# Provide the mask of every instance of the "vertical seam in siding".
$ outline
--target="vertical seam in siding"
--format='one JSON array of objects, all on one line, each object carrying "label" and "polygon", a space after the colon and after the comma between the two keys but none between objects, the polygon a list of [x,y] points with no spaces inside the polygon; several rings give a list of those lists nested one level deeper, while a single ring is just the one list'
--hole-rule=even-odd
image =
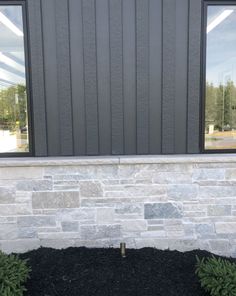
[{"label": "vertical seam in siding", "polygon": [[186,136],[185,149],[187,155],[188,153],[188,117],[189,99],[189,43],[190,37],[189,39],[190,29],[189,27],[190,23],[190,0],[188,0],[188,31],[187,42],[188,46],[187,51],[187,93],[186,110],[187,114],[186,115]]},{"label": "vertical seam in siding", "polygon": [[109,43],[109,74],[110,78],[109,80],[110,88],[109,86],[110,102],[110,123],[111,127],[110,132],[110,146],[111,148],[110,153],[112,156],[112,144],[113,146],[112,139],[113,124],[112,117],[112,108],[111,93],[112,89],[111,91],[111,46],[110,37],[111,33],[110,22],[111,24],[110,15],[110,0],[106,0],[108,1],[108,25]]},{"label": "vertical seam in siding", "polygon": [[97,147],[98,155],[100,155],[101,148],[100,147],[100,134],[99,117],[99,109],[98,92],[98,59],[97,42],[97,11],[96,0],[93,1],[94,6],[94,10],[95,26],[95,43],[96,55],[95,53],[96,59],[96,82],[97,90],[96,94],[97,100],[97,126],[98,140]]},{"label": "vertical seam in siding", "polygon": [[72,78],[71,80],[72,75],[71,62],[72,62],[71,55],[71,36],[70,19],[70,2],[71,1],[67,0],[67,6],[68,20],[67,18],[68,24],[68,39],[69,45],[68,43],[69,49],[69,64],[70,82],[69,81],[70,89],[70,94],[71,98],[70,102],[71,106],[71,119],[72,137],[72,155],[75,155],[75,149],[74,132],[74,123],[73,116],[74,118],[73,107],[73,103],[72,86]]},{"label": "vertical seam in siding", "polygon": [[[87,112],[86,97],[85,90],[86,92],[85,83],[85,76],[83,80],[84,88],[84,109],[85,115],[84,113],[85,119],[85,154],[87,155],[87,123]],[[83,54],[82,52],[83,60],[83,73],[85,72],[85,68],[84,53],[84,26],[83,5],[82,1],[84,0],[80,0],[81,9],[82,23],[82,46]]]},{"label": "vertical seam in siding", "polygon": [[161,154],[163,154],[163,110],[162,112],[163,108],[163,59],[164,55],[163,44],[163,34],[164,36],[163,29],[163,21],[164,7],[163,2],[164,0],[161,1],[162,9],[161,17],[162,27],[162,31],[161,29],[162,34],[161,38],[162,46],[161,61],[161,73],[162,71],[161,78],[161,130],[160,135],[161,133],[161,140],[160,138],[161,144]]}]

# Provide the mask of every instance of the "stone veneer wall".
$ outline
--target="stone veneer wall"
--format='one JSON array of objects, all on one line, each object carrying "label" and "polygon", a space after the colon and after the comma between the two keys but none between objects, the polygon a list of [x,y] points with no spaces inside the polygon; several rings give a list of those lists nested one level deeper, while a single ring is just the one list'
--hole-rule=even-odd
[{"label": "stone veneer wall", "polygon": [[236,256],[236,156],[216,155],[212,156],[170,156],[148,157],[61,158],[33,159],[0,159],[0,249],[6,252],[21,252],[41,246],[61,248],[72,246],[105,247],[118,246],[121,241],[126,242],[128,248],[140,248],[146,246],[154,246],[161,249],[177,249],[183,251],[199,248],[209,250],[215,253]]}]

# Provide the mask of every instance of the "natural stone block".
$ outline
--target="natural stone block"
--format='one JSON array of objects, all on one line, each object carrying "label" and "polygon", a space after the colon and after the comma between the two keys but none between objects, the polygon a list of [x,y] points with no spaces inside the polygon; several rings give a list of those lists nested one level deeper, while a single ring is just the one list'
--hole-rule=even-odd
[{"label": "natural stone block", "polygon": [[56,240],[73,239],[80,238],[80,233],[78,231],[74,232],[64,232],[60,231],[62,232],[55,232],[49,233],[51,232],[42,233],[44,232],[39,232],[38,235],[39,239],[44,239],[48,240],[49,239]]},{"label": "natural stone block", "polygon": [[77,232],[79,227],[78,222],[76,221],[63,221],[62,223],[61,221],[62,231],[65,232]]},{"label": "natural stone block", "polygon": [[140,197],[161,196],[166,195],[166,188],[165,186],[157,185],[148,185],[139,184],[135,185],[125,185],[117,187],[118,186],[113,186],[113,188],[110,188],[105,194],[106,197]]},{"label": "natural stone block", "polygon": [[9,254],[13,252],[22,253],[24,253],[30,250],[37,249],[40,247],[40,243],[39,239],[15,239],[14,242],[11,240],[7,240],[9,239],[2,241],[1,242],[1,248],[3,252]]},{"label": "natural stone block", "polygon": [[43,247],[48,248],[61,249],[65,249],[71,247],[73,247],[75,244],[75,239],[70,239],[66,238],[68,239],[40,239],[40,246]]},{"label": "natural stone block", "polygon": [[13,180],[32,179],[42,179],[43,173],[43,168],[39,167],[0,167],[0,180]]},{"label": "natural stone block", "polygon": [[82,181],[84,182],[80,182],[80,191],[81,197],[101,197],[103,196],[103,192],[101,184],[98,182],[86,181]]},{"label": "natural stone block", "polygon": [[169,185],[167,190],[167,194],[169,198],[176,200],[192,200],[197,198],[198,192],[198,187],[197,185],[189,184],[191,185],[183,184],[180,184],[176,185]]},{"label": "natural stone block", "polygon": [[217,222],[216,224],[215,222],[216,233],[223,234],[235,234],[236,232],[236,222]]},{"label": "natural stone block", "polygon": [[56,212],[56,217],[57,221],[75,221],[73,220],[80,221],[93,221],[93,224],[95,224],[96,216],[96,210],[92,208],[88,208],[84,209],[85,208],[81,208],[79,209],[58,209]]},{"label": "natural stone block", "polygon": [[118,214],[124,215],[128,214],[132,214],[141,215],[143,212],[143,204],[138,204],[125,203],[121,204],[118,204],[116,207],[115,212]]},{"label": "natural stone block", "polygon": [[198,241],[194,239],[169,239],[168,244],[170,250],[177,250],[183,252],[190,251],[196,249],[198,249]]},{"label": "natural stone block", "polygon": [[27,238],[37,238],[37,230],[35,228],[27,227],[22,227],[18,229],[18,238],[22,238],[20,239]]},{"label": "natural stone block", "polygon": [[155,203],[151,204],[145,204],[144,207],[144,215],[145,219],[165,219],[176,218],[180,218],[183,216],[182,211],[178,205],[174,203]]},{"label": "natural stone block", "polygon": [[15,202],[15,192],[14,188],[4,187],[0,187],[0,204],[10,204]]},{"label": "natural stone block", "polygon": [[17,217],[17,222],[20,227],[39,227],[50,226],[54,226],[56,225],[55,218],[54,216],[21,216]]},{"label": "natural stone block", "polygon": [[215,232],[214,225],[212,224],[203,223],[201,224],[196,224],[195,227],[196,235],[197,233],[198,237],[203,238],[209,238],[213,236],[215,236]]},{"label": "natural stone block", "polygon": [[190,182],[192,181],[191,174],[183,172],[158,172],[154,175],[153,179],[153,183],[164,184],[177,184],[192,183]]},{"label": "natural stone block", "polygon": [[46,209],[55,208],[75,208],[79,207],[79,192],[76,192],[71,191],[67,192],[37,192],[33,193],[32,198],[32,203],[33,209],[41,209],[48,208]]},{"label": "natural stone block", "polygon": [[218,198],[231,197],[235,197],[236,195],[236,187],[235,185],[233,186],[200,186],[199,189],[199,197],[202,198],[208,198],[213,197]]},{"label": "natural stone block", "polygon": [[208,216],[230,216],[231,214],[231,206],[229,205],[209,205],[207,208],[207,212]]},{"label": "natural stone block", "polygon": [[87,240],[99,239],[112,238],[121,237],[121,226],[119,225],[104,225],[94,226],[96,225],[90,226],[91,225],[87,226],[88,225],[84,226],[81,226],[80,228],[81,234],[81,238]]},{"label": "natural stone block", "polygon": [[236,168],[231,168],[233,169],[226,169],[225,176],[226,179],[229,180],[236,180]]},{"label": "natural stone block", "polygon": [[10,240],[17,239],[18,234],[17,233],[17,225],[15,224],[13,224],[9,223],[11,224],[3,224],[1,225],[0,223],[0,240]]},{"label": "natural stone block", "polygon": [[121,222],[122,231],[127,232],[139,232],[147,230],[147,222],[144,220],[125,220]]},{"label": "natural stone block", "polygon": [[160,250],[164,250],[168,249],[168,241],[167,239],[163,239],[147,238],[135,238],[135,243],[137,248],[153,247],[158,249]]},{"label": "natural stone block", "polygon": [[220,240],[216,239],[214,240],[209,240],[209,243],[211,251],[214,252],[216,251],[225,252],[225,253],[229,251],[230,247],[230,243],[229,240]]},{"label": "natural stone block", "polygon": [[19,215],[28,215],[32,213],[31,205],[27,204],[13,204],[5,205],[7,204],[4,204],[0,205],[0,216],[4,216]]},{"label": "natural stone block", "polygon": [[21,191],[48,191],[52,190],[52,181],[48,180],[25,180],[23,181],[19,181],[16,186],[16,190]]},{"label": "natural stone block", "polygon": [[193,181],[201,181],[216,180],[214,181],[224,180],[225,178],[225,169],[219,169],[221,168],[214,169],[210,169],[207,168],[203,169],[194,169],[193,172],[193,176],[192,174]]},{"label": "natural stone block", "polygon": [[110,208],[98,208],[97,211],[97,223],[100,224],[113,224],[114,222],[114,209]]}]

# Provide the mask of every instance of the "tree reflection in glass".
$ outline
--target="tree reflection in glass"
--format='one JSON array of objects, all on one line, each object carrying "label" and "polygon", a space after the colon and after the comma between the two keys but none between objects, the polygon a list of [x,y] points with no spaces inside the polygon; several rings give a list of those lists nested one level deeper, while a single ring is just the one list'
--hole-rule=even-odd
[{"label": "tree reflection in glass", "polygon": [[0,153],[23,152],[29,152],[28,124],[27,103],[26,78],[25,73],[25,61],[24,40],[23,27],[22,6],[18,5],[2,5],[0,8],[0,84]]}]

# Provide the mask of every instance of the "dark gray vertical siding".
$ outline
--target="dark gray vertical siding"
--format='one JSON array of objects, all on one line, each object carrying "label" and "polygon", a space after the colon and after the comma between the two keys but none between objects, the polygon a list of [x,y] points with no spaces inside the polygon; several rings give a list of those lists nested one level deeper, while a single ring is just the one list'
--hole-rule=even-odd
[{"label": "dark gray vertical siding", "polygon": [[73,155],[73,127],[71,97],[71,87],[70,64],[70,56],[69,33],[68,6],[68,0],[56,0],[56,30],[57,64],[58,95],[59,114],[59,118],[60,140],[61,155]]},{"label": "dark gray vertical siding", "polygon": [[186,58],[188,55],[188,13],[189,9],[188,0],[178,0],[176,7],[176,45],[175,49],[176,51],[175,86],[175,117],[175,124],[174,122],[175,130],[175,146],[174,153],[186,153],[186,147],[187,125],[187,98],[188,76],[188,59]]},{"label": "dark gray vertical siding", "polygon": [[73,128],[74,144],[74,155],[87,155],[86,146],[86,133],[85,110],[84,81],[83,52],[83,32],[82,9],[82,5],[81,0],[69,0],[69,11],[70,33],[70,37],[71,77],[72,107]]},{"label": "dark gray vertical siding", "polygon": [[60,126],[58,94],[57,67],[57,61],[56,22],[56,17],[55,4],[56,0],[42,0],[42,4],[43,38],[44,60],[44,66],[45,88],[46,109],[47,123],[48,145],[48,156],[61,156],[60,141]]},{"label": "dark gray vertical siding", "polygon": [[123,97],[123,41],[122,14],[122,0],[109,0],[110,15],[109,19],[110,31],[110,68],[111,90],[110,94],[111,98],[111,113],[112,121],[111,119],[112,135],[112,154],[124,154],[124,120]]},{"label": "dark gray vertical siding", "polygon": [[149,17],[150,20],[149,37],[150,46],[149,51],[149,80],[149,110],[150,130],[149,135],[150,147],[149,154],[161,154],[162,122],[162,34],[163,30],[162,23],[162,4],[163,0],[150,0]]},{"label": "dark gray vertical siding", "polygon": [[96,11],[95,0],[82,0],[83,16],[83,43],[84,47],[83,54],[84,58],[85,92],[85,96],[86,131],[87,155],[94,155],[99,154],[99,143],[98,120],[98,99],[97,76],[97,67],[96,44]]},{"label": "dark gray vertical siding", "polygon": [[99,149],[101,155],[107,155],[111,154],[111,113],[110,90],[110,63],[109,30],[109,0],[101,0],[96,2],[96,19],[97,53],[97,67],[98,89],[98,101],[99,123]]},{"label": "dark gray vertical siding", "polygon": [[199,153],[200,54],[201,38],[201,0],[43,0],[39,1],[28,0],[29,28],[31,54],[32,98],[34,106],[35,152],[37,156],[48,155],[54,156],[65,155],[154,154]]},{"label": "dark gray vertical siding", "polygon": [[189,64],[188,71],[188,109],[187,132],[187,153],[199,153],[199,146],[200,134],[199,136],[200,124],[199,120],[200,118],[200,83],[201,75],[200,71],[201,67],[201,23],[202,5],[202,1],[190,0],[189,17],[189,51],[188,60]]},{"label": "dark gray vertical siding", "polygon": [[176,88],[175,81],[176,57],[176,50],[175,46],[176,38],[176,4],[177,0],[164,0],[163,3],[163,61],[163,85],[162,108],[162,152],[166,154],[170,154],[175,152],[175,146],[174,148],[175,138],[175,108],[174,110],[175,102],[175,92]]},{"label": "dark gray vertical siding", "polygon": [[149,154],[149,2],[151,1],[136,0],[136,12],[137,20],[136,18],[137,28],[136,27],[137,44],[137,93],[137,154]]},{"label": "dark gray vertical siding", "polygon": [[34,136],[35,154],[38,156],[47,156],[47,136],[45,106],[45,97],[44,74],[44,64],[42,42],[42,32],[41,9],[41,1],[35,0],[29,0],[28,3],[28,14],[29,18],[28,20],[31,25],[29,27],[29,43],[30,51],[31,81],[32,91],[31,93],[32,97],[32,101],[34,125],[33,124],[34,132]]},{"label": "dark gray vertical siding", "polygon": [[127,0],[123,2],[123,68],[123,83],[124,106],[124,138],[125,154],[136,154],[137,150],[136,143],[137,138],[136,135],[136,17],[136,12],[135,8],[136,2],[135,0]]}]

